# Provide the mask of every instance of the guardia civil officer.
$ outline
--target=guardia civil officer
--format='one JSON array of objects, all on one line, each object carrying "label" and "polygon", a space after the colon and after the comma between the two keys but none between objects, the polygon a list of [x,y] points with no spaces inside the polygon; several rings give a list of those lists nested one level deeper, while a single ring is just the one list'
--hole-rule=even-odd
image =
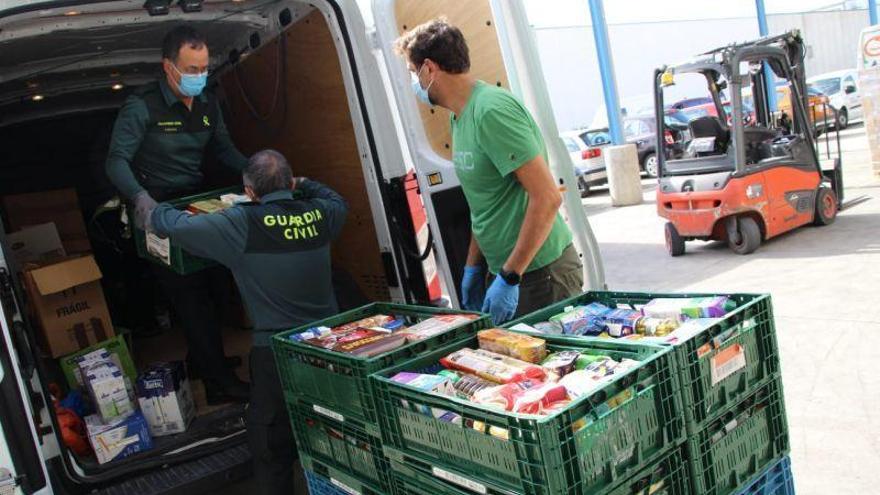
[{"label": "guardia civil officer", "polygon": [[215,260],[231,269],[254,325],[253,346],[250,357],[251,397],[247,420],[248,436],[254,459],[256,479],[264,494],[293,493],[292,471],[295,458],[295,445],[285,407],[282,390],[269,342],[272,334],[334,315],[338,312],[331,281],[330,242],[340,234],[347,211],[345,200],[330,188],[315,181],[300,178],[295,180],[285,157],[272,149],[254,154],[243,174],[244,189],[252,201],[212,214],[190,215],[165,203],[159,205],[152,214],[152,226],[158,235],[170,237],[173,242],[196,255]]},{"label": "guardia civil officer", "polygon": [[[157,201],[181,197],[203,191],[202,163],[206,152],[210,152],[225,166],[240,172],[247,164],[247,158],[238,151],[231,140],[216,98],[205,90],[209,61],[209,53],[205,37],[190,26],[184,25],[167,32],[162,44],[162,74],[157,81],[139,89],[125,101],[115,123],[105,169],[109,178],[134,212],[135,225],[143,228]],[[159,265],[152,265],[154,276],[171,304],[174,314],[186,337],[190,372],[202,377],[209,405],[230,400],[247,401],[248,385],[238,379],[224,357],[221,327],[214,287],[218,274],[215,268],[183,277]]]}]

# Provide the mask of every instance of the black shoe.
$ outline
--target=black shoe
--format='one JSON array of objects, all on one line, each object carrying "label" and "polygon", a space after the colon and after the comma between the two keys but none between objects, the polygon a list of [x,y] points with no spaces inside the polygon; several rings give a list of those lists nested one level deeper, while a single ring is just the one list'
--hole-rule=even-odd
[{"label": "black shoe", "polygon": [[225,386],[220,386],[213,384],[205,383],[206,401],[208,405],[217,405],[225,403],[248,403],[250,395],[250,388],[247,382],[237,381]]},{"label": "black shoe", "polygon": [[[188,354],[187,353],[186,365],[188,377],[192,379],[198,379],[202,377],[200,371],[193,364]],[[227,368],[232,369],[240,367],[243,362],[241,356],[224,356],[224,364]]]}]

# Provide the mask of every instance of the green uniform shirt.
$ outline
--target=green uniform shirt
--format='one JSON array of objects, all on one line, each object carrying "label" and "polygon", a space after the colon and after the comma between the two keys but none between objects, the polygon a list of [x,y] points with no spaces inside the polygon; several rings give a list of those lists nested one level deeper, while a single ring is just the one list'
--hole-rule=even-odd
[{"label": "green uniform shirt", "polygon": [[[460,116],[451,118],[454,166],[471,211],[472,231],[492,273],[498,273],[515,247],[524,219],[528,202],[528,195],[512,172],[541,154],[547,161],[547,153],[539,128],[525,107],[506,90],[478,81]],[[547,239],[526,271],[539,269],[557,260],[572,240],[571,233],[558,212],[553,227]]]},{"label": "green uniform shirt", "polygon": [[109,178],[125,198],[129,199],[145,189],[169,191],[195,189],[200,186],[203,178],[201,170],[205,150],[212,151],[221,164],[238,171],[247,167],[247,158],[239,152],[232,142],[216,98],[204,92],[193,100],[192,108],[188,109],[174,94],[163,77],[158,82],[150,84],[130,95],[120,110],[115,123],[105,169]]}]

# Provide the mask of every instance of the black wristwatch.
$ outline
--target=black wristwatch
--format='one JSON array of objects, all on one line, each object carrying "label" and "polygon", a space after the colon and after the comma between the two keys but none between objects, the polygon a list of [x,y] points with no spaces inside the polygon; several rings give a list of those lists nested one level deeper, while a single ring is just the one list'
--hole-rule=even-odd
[{"label": "black wristwatch", "polygon": [[505,269],[501,269],[498,275],[500,277],[509,285],[519,285],[521,281],[521,275],[515,272],[503,270]]}]

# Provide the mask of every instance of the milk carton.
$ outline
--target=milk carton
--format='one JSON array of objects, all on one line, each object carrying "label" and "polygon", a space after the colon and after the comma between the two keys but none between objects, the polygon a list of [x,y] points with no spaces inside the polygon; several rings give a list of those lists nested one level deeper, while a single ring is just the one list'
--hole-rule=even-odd
[{"label": "milk carton", "polygon": [[124,375],[116,365],[108,361],[100,361],[86,368],[83,375],[87,389],[95,407],[103,422],[108,423],[120,417],[128,416],[135,411],[127,389]]},{"label": "milk carton", "polygon": [[90,415],[84,419],[90,443],[95,453],[98,463],[102,464],[127,457],[136,453],[151,449],[153,445],[146,420],[141,413],[137,411],[126,417],[121,417],[105,424],[99,415]]},{"label": "milk carton", "polygon": [[185,431],[195,415],[195,405],[189,382],[185,373],[184,366],[180,361],[171,363],[160,363],[152,365],[138,377],[136,384],[138,403],[149,425],[150,431],[153,436],[161,436],[180,433]]}]

